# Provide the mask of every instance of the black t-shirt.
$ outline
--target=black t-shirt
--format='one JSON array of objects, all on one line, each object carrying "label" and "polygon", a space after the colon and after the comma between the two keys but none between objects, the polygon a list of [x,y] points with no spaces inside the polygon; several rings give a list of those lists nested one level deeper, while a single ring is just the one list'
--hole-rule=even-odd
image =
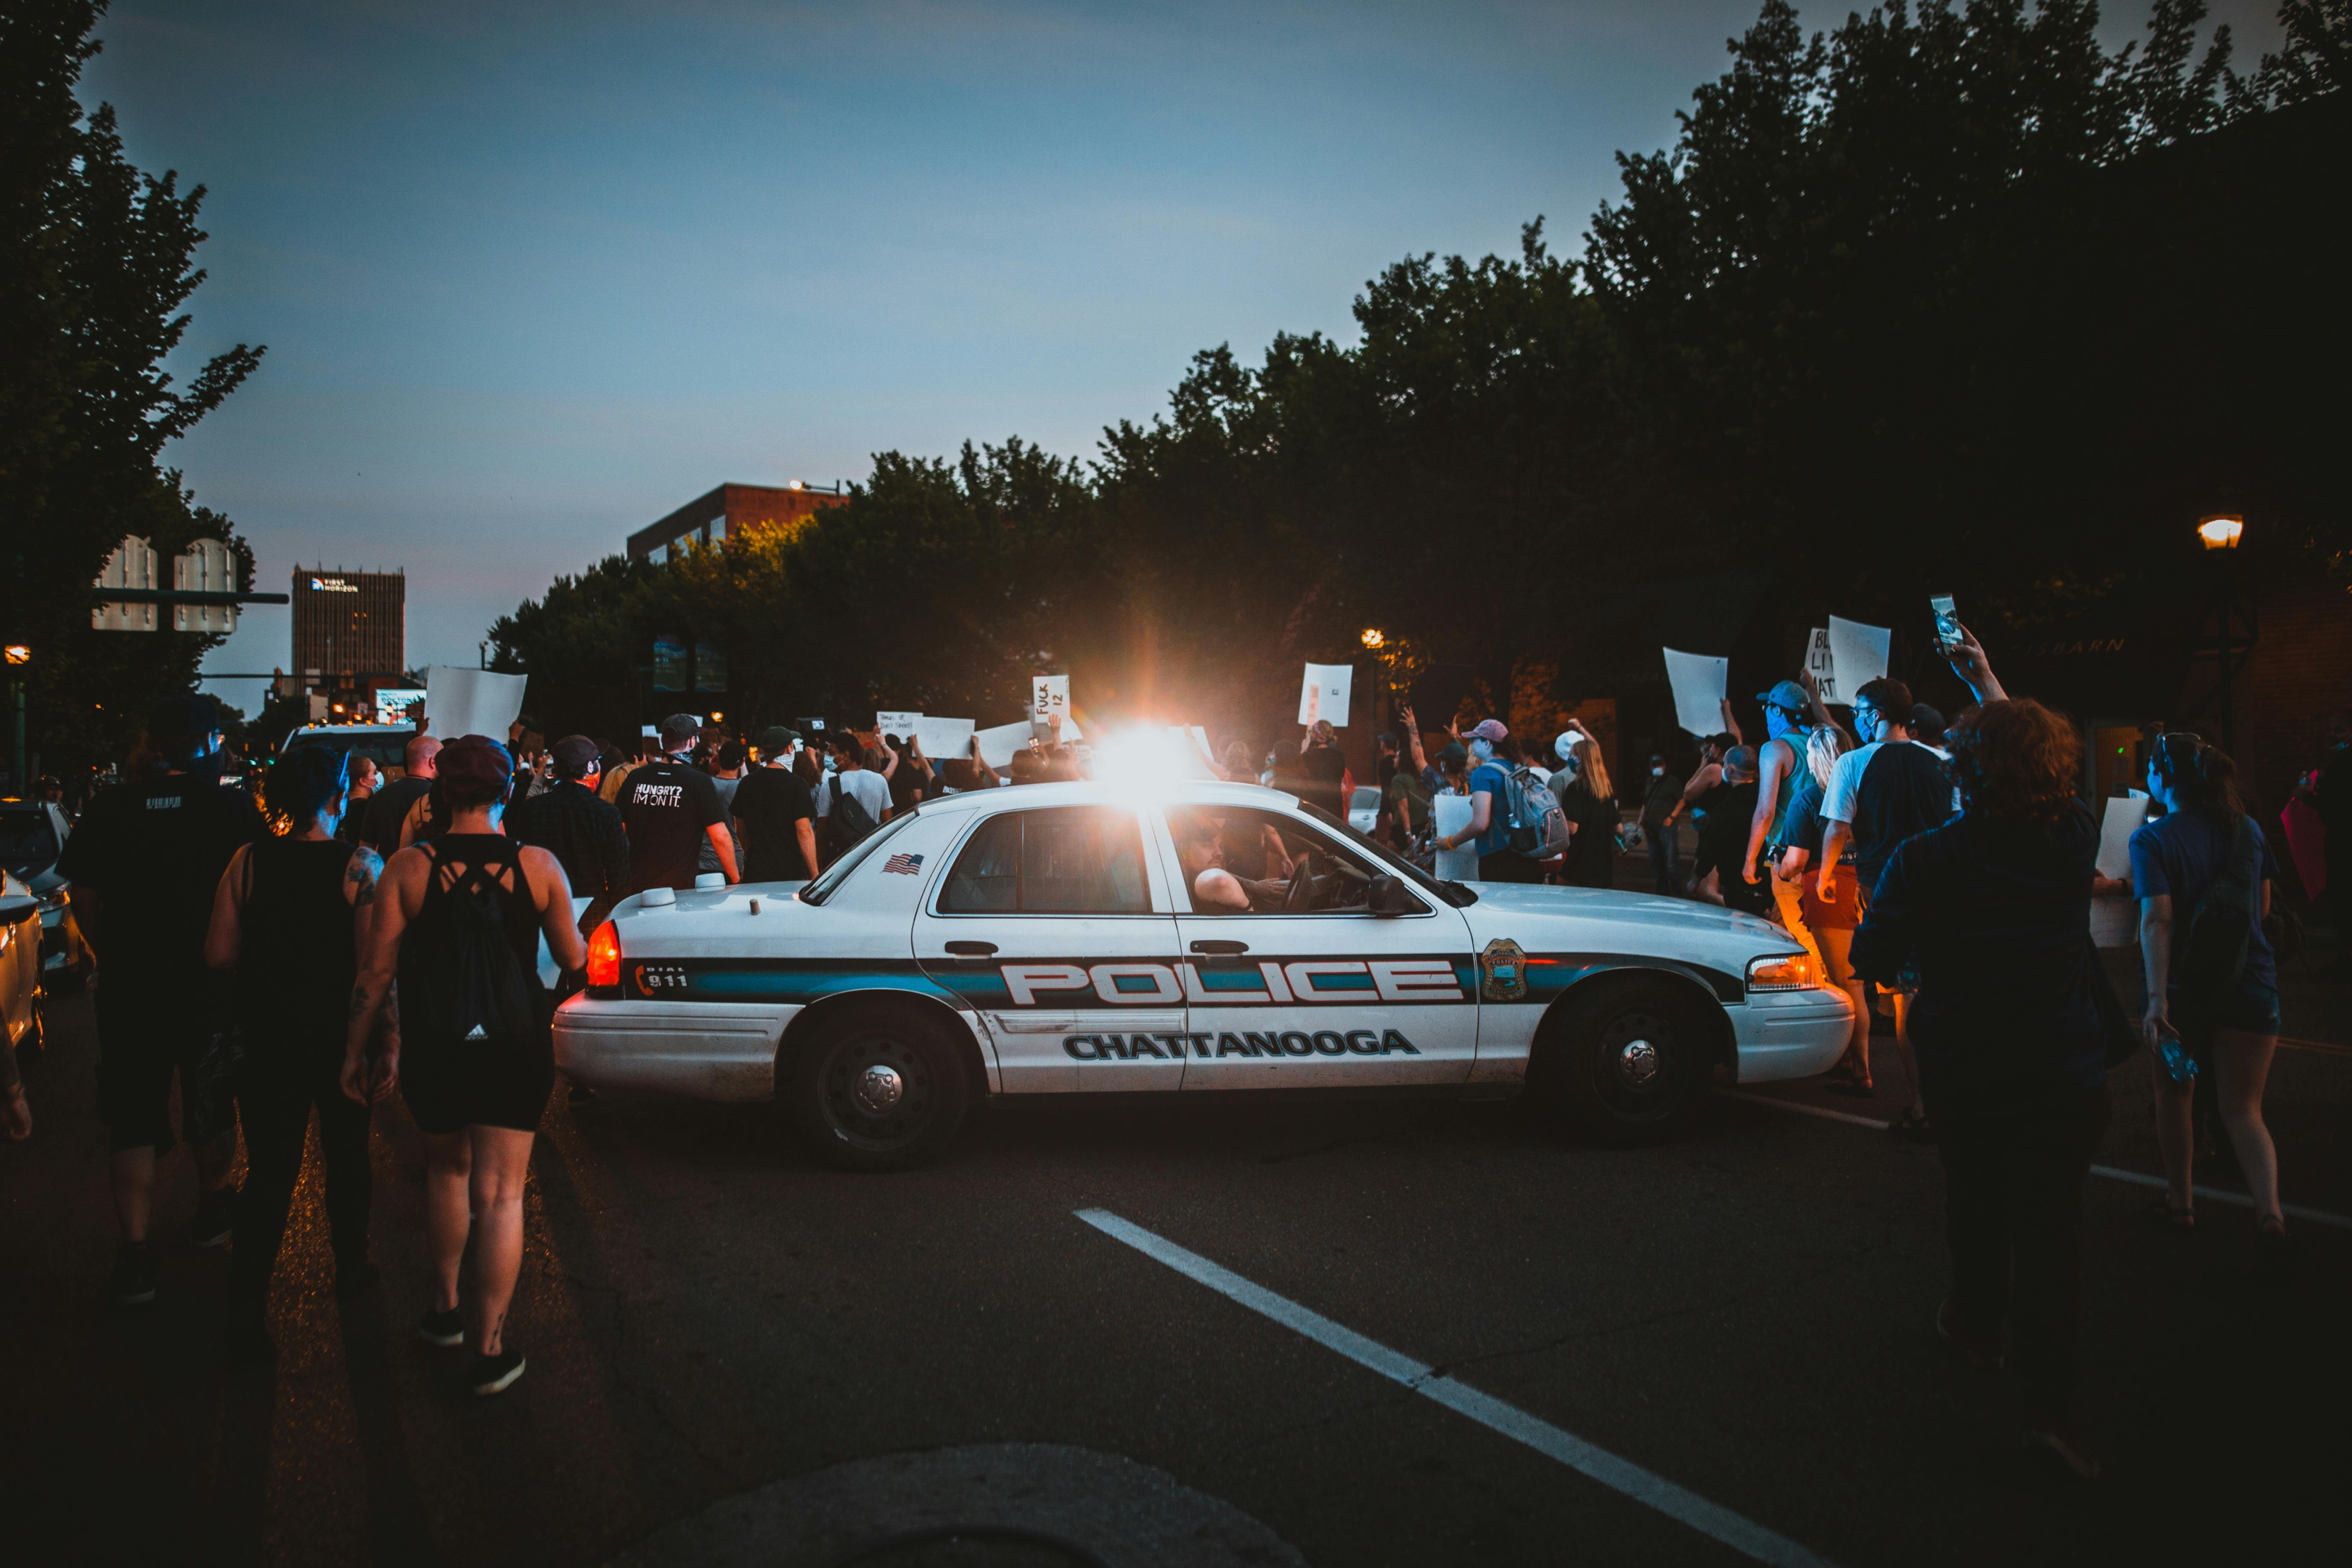
[{"label": "black t-shirt", "polygon": [[742,872],[746,881],[803,880],[809,874],[801,852],[796,822],[814,818],[814,804],[806,785],[789,769],[761,766],[751,771],[738,786],[733,803],[734,821],[749,830],[738,850],[749,860]]},{"label": "black t-shirt", "polygon": [[694,884],[699,846],[706,841],[708,826],[725,821],[725,808],[711,776],[669,757],[632,771],[622,786],[620,805],[630,844],[632,893],[657,885],[689,889]]},{"label": "black t-shirt", "polygon": [[926,776],[909,758],[902,753],[898,766],[887,781],[891,797],[894,814],[902,814],[924,799]]},{"label": "black t-shirt", "polygon": [[1301,769],[1307,785],[1301,793],[1302,798],[1337,815],[1343,815],[1348,804],[1340,799],[1340,785],[1348,765],[1343,752],[1337,746],[1316,746],[1306,751],[1301,759]]},{"label": "black t-shirt", "polygon": [[1559,793],[1564,814],[1575,826],[1564,858],[1562,880],[1571,886],[1605,889],[1614,886],[1614,869],[1617,852],[1616,834],[1622,819],[1613,797],[1595,797],[1589,790],[1574,786]]},{"label": "black t-shirt", "polygon": [[269,836],[267,824],[250,795],[241,788],[220,785],[215,773],[181,773],[111,786],[96,796],[64,846],[56,868],[61,877],[99,892],[104,903],[95,943],[104,970],[117,976],[192,982],[202,977],[204,941],[220,877],[238,847]]},{"label": "black t-shirt", "polygon": [[1746,853],[1759,790],[1755,781],[1722,786],[1716,808],[1711,810],[1700,832],[1693,876],[1702,881],[1709,869],[1717,871],[1718,889],[1727,908],[1752,913],[1763,913],[1770,898],[1767,868],[1759,856],[1759,880],[1752,885],[1745,880]]},{"label": "black t-shirt", "polygon": [[1885,865],[1901,843],[1942,824],[1957,813],[1956,792],[1940,756],[1923,743],[1908,742],[1874,742],[1839,757],[1825,793],[1823,817],[1851,824],[1859,884],[1865,893],[1874,889]]},{"label": "black t-shirt", "polygon": [[403,824],[415,802],[429,792],[432,780],[411,775],[391,783],[369,798],[359,837],[387,858],[399,847]]}]

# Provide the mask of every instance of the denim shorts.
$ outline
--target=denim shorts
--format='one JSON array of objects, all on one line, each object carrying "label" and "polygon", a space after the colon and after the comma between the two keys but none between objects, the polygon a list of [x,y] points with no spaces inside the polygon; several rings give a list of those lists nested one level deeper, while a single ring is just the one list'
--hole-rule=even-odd
[{"label": "denim shorts", "polygon": [[2229,1029],[2259,1036],[2277,1036],[2281,1027],[2281,1010],[2277,988],[2245,976],[2233,984],[2210,1015],[2184,1014],[2179,984],[2168,986],[2168,1008],[2177,1020],[2193,1016],[2196,1023],[2205,1027]]}]

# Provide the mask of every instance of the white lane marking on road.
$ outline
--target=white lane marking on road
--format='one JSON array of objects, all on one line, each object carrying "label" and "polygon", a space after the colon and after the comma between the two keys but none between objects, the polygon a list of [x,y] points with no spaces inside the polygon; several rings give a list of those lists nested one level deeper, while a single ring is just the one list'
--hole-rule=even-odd
[{"label": "white lane marking on road", "polygon": [[[1811,1116],[1885,1131],[1891,1125],[1885,1121],[1748,1091],[1717,1089],[1725,1097]],[[2335,1228],[2352,1230],[2352,1217],[2294,1205],[2281,1205],[2285,1216]],[[2168,1185],[2165,1177],[2095,1163],[2089,1167],[2092,1173],[2129,1184],[2161,1189]],[[2200,1199],[2251,1208],[2253,1201],[2248,1194],[2203,1186],[2192,1186],[2192,1193]]]},{"label": "white lane marking on road", "polygon": [[[2160,1189],[2169,1186],[2167,1179],[2160,1176],[2094,1163],[2090,1168],[2093,1173],[2134,1184]],[[2308,1222],[2338,1228],[2352,1229],[2352,1218],[2294,1205],[2283,1205],[2282,1209],[2285,1215]],[[2252,1199],[2247,1194],[2203,1186],[2191,1186],[2197,1198],[2250,1208],[2253,1206]]]},{"label": "white lane marking on road", "polygon": [[1820,1118],[1884,1131],[1887,1131],[1891,1124],[1885,1121],[1736,1089],[1717,1089],[1718,1093],[1727,1098],[1770,1106]]},{"label": "white lane marking on road", "polygon": [[1102,1208],[1075,1211],[1088,1225],[1238,1303],[1356,1363],[1734,1549],[1759,1563],[1800,1568],[1831,1568],[1827,1561],[1807,1548],[1666,1479],[1343,1326]]}]

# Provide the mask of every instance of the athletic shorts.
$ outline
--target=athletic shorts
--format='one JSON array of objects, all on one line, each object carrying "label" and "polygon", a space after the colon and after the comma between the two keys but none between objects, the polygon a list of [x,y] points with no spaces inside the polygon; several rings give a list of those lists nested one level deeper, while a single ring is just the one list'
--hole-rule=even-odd
[{"label": "athletic shorts", "polygon": [[521,1043],[404,1042],[400,1063],[401,1095],[417,1126],[429,1134],[451,1134],[476,1124],[535,1132],[551,1089],[554,1073],[551,1038],[543,1032]]},{"label": "athletic shorts", "polygon": [[[163,1153],[177,1143],[170,1109],[175,1071],[181,1076],[184,1099],[193,1095],[197,1066],[209,1039],[205,978],[125,977],[118,972],[101,972],[93,998],[99,1037],[97,1111],[109,1131],[111,1152],[149,1146]],[[226,1129],[190,1126],[192,1139],[216,1135]]]},{"label": "athletic shorts", "polygon": [[2234,984],[2210,1016],[2198,1016],[2193,1008],[2183,1008],[2179,986],[2176,984],[2168,987],[2169,1011],[2177,1021],[2193,1020],[2200,1027],[2229,1029],[2253,1035],[2276,1037],[2281,1030],[2281,1012],[2278,990],[2251,978],[2242,978]]}]

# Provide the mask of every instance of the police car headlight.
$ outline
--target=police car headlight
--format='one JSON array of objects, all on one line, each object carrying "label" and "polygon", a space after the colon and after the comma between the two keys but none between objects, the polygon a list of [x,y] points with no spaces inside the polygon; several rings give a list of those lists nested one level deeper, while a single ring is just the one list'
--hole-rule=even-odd
[{"label": "police car headlight", "polygon": [[1747,968],[1746,981],[1748,991],[1777,991],[1807,989],[1825,984],[1825,976],[1818,961],[1808,951],[1793,953],[1767,955],[1751,960]]}]

